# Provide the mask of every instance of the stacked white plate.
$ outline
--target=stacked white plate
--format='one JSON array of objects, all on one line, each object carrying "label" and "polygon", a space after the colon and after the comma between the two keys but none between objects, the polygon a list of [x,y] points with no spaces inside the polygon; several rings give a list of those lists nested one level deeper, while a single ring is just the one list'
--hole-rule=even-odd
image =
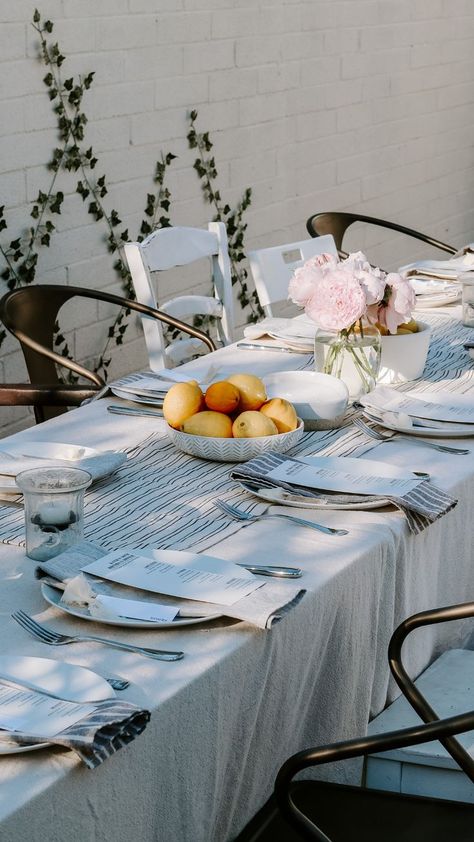
[{"label": "stacked white plate", "polygon": [[364,407],[364,414],[370,420],[375,421],[388,429],[410,435],[441,438],[474,437],[474,400],[470,394],[455,394],[441,391],[435,392],[411,390],[403,393],[385,386],[378,386],[373,392],[363,396],[358,400]]}]

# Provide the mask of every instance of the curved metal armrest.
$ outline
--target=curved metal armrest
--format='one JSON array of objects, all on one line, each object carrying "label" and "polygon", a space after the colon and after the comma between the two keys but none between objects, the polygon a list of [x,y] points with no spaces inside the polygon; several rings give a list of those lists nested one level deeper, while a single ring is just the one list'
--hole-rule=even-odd
[{"label": "curved metal armrest", "polygon": [[[474,602],[465,603],[422,612],[408,618],[399,625],[393,634],[388,647],[388,658],[391,671],[402,692],[417,713],[424,722],[434,722],[440,719],[407,673],[402,661],[401,652],[404,641],[410,633],[421,627],[446,622],[474,617]],[[470,779],[474,782],[474,761],[458,741],[451,736],[441,740],[442,743]]]},{"label": "curved metal armrest", "polygon": [[347,256],[345,252],[341,252],[343,237],[348,227],[357,221],[396,231],[424,242],[436,248],[453,255],[457,252],[456,248],[423,233],[397,223],[370,216],[356,213],[340,212],[322,212],[312,215],[308,220],[306,226],[309,234],[314,237],[329,233],[334,235],[338,251]]},{"label": "curved metal armrest", "polygon": [[[201,340],[212,351],[216,350],[215,344],[207,334],[196,328],[187,324],[172,316],[159,310],[130,299],[125,299],[110,293],[91,291],[81,288],[77,288],[77,296],[93,298],[116,304],[121,307],[130,309],[148,317],[161,321],[176,329]],[[21,343],[42,355],[50,359],[59,366],[65,368],[90,381],[100,388],[106,384],[103,378],[72,360],[58,354],[51,349],[39,343],[20,330],[14,330],[7,325],[9,329]]]},{"label": "curved metal armrest", "polygon": [[275,795],[279,808],[290,823],[303,837],[311,842],[332,842],[295,804],[291,794],[291,783],[296,774],[309,767],[320,766],[331,762],[365,756],[373,752],[381,752],[419,744],[436,739],[448,738],[455,734],[467,732],[474,728],[474,710],[466,713],[431,723],[417,725],[409,728],[328,745],[300,752],[289,758],[280,769],[275,784]]}]

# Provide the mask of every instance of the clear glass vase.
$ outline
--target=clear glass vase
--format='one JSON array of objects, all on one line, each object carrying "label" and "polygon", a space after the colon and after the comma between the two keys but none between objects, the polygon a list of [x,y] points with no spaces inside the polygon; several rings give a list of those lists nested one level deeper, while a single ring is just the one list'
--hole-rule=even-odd
[{"label": "clear glass vase", "polygon": [[315,370],[335,376],[342,380],[348,388],[350,401],[357,400],[362,394],[370,392],[375,386],[380,366],[381,352],[381,335],[377,328],[364,320],[360,320],[356,324],[345,330],[337,332],[319,330],[315,337]]}]

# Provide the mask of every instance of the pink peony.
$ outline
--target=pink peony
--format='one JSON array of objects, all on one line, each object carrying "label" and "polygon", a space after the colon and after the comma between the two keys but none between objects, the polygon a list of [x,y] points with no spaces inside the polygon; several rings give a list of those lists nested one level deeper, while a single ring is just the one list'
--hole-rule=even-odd
[{"label": "pink peony", "polygon": [[385,280],[386,276],[384,272],[378,268],[371,266],[366,257],[361,251],[355,253],[351,253],[341,264],[345,267],[350,268],[354,275],[362,286],[366,296],[367,305],[371,305],[382,301],[384,295],[386,282]]},{"label": "pink peony", "polygon": [[314,287],[312,295],[305,305],[306,314],[315,322],[318,327],[328,330],[340,331],[348,328],[366,312],[366,298],[360,284],[354,276],[352,271],[338,266],[323,275]]},{"label": "pink peony", "polygon": [[391,334],[395,334],[399,325],[410,320],[415,306],[416,300],[414,289],[408,279],[396,273],[389,273],[385,278],[388,289],[388,298],[385,294],[386,303],[379,306],[377,319],[380,324],[385,325]]},{"label": "pink peony", "polygon": [[316,256],[306,261],[303,266],[297,268],[289,283],[288,294],[289,297],[296,305],[304,307],[312,296],[315,286],[321,279],[324,271],[337,265],[337,259],[332,255],[324,253]]}]

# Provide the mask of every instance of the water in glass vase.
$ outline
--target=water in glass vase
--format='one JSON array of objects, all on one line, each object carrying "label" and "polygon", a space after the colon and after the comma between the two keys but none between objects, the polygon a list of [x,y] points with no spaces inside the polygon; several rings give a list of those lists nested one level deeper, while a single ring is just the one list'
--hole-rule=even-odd
[{"label": "water in glass vase", "polygon": [[350,400],[354,401],[359,398],[362,394],[370,392],[375,386],[380,366],[381,352],[381,338],[378,329],[363,319],[349,328],[338,332],[324,331],[318,331],[315,338],[315,370],[335,376],[342,380],[348,387]]}]

